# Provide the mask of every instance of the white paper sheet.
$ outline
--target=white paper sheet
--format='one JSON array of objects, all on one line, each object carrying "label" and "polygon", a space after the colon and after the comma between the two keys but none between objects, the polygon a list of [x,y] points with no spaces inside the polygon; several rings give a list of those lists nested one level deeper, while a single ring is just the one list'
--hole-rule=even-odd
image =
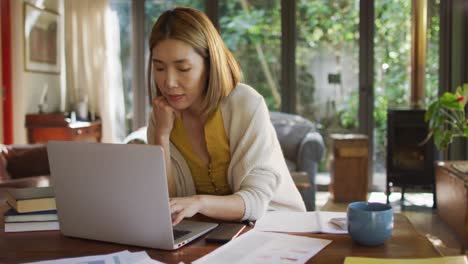
[{"label": "white paper sheet", "polygon": [[286,263],[304,263],[333,241],[330,240],[320,239],[276,233],[260,232],[251,230],[203,257],[193,262],[193,264],[221,263],[228,264],[240,263],[245,264],[253,263],[257,264]]},{"label": "white paper sheet", "polygon": [[303,212],[272,211],[266,213],[263,217],[256,222],[254,229],[258,231],[286,232],[309,233],[323,233],[346,234],[348,230],[344,230],[330,223],[330,219],[335,218],[346,218],[346,212],[329,212],[325,211]]},{"label": "white paper sheet", "polygon": [[119,252],[110,254],[102,255],[89,256],[73,258],[68,258],[52,260],[32,262],[28,264],[158,264],[163,263],[155,260],[154,260],[149,257],[145,251],[131,253],[127,250]]}]

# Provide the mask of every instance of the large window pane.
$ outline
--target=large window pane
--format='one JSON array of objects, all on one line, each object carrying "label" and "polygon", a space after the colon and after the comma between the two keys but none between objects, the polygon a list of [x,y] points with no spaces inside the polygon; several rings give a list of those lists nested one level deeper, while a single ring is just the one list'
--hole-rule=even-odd
[{"label": "large window pane", "polygon": [[375,96],[374,113],[375,124],[374,133],[374,183],[380,189],[384,189],[385,183],[386,132],[387,112],[388,108],[404,108],[409,106],[410,93],[411,71],[411,1],[407,0],[396,0],[394,1],[378,1],[374,2],[375,8],[375,24],[374,49],[375,65],[374,92]]},{"label": "large window pane", "polygon": [[281,105],[281,96],[279,82],[281,67],[280,59],[281,53],[281,26],[280,1],[254,0],[228,1],[220,1],[220,17],[219,21],[221,34],[223,39],[238,61],[243,71],[244,77],[244,82],[250,85],[262,94],[265,98],[270,110],[278,110]]},{"label": "large window pane", "polygon": [[[359,35],[359,0],[335,1],[321,1],[299,0],[297,4],[296,24],[298,32],[297,37],[296,56],[297,112],[311,120],[319,123],[322,128],[322,134],[326,140],[330,133],[346,133],[355,131],[358,127],[358,105],[359,101],[358,86],[359,63],[358,59],[359,53],[358,43]],[[322,171],[326,170],[324,161],[319,169]]]},{"label": "large window pane", "polygon": [[[374,115],[375,121],[374,138],[374,185],[379,189],[384,189],[386,177],[380,175],[385,174],[387,124],[387,109],[407,108],[410,106],[411,68],[411,29],[412,25],[411,8],[411,0],[396,0],[394,1],[375,1],[375,37],[374,41],[375,49],[375,79],[374,83],[375,95]],[[437,96],[439,79],[439,4],[440,0],[428,0],[427,55],[426,59],[425,98],[426,103],[432,100]]]},{"label": "large window pane", "polygon": [[433,101],[437,98],[439,86],[439,44],[440,22],[440,0],[428,0],[428,16],[427,23],[428,21],[427,36],[427,47],[426,70],[426,76],[425,80],[426,88],[425,92],[426,94],[425,100],[427,106],[429,102]]}]

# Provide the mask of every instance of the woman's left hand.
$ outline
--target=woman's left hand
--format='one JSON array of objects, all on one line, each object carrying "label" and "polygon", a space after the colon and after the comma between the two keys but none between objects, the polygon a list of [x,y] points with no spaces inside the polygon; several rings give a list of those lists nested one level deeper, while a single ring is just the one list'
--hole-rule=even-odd
[{"label": "woman's left hand", "polygon": [[174,226],[181,222],[185,218],[192,217],[200,211],[201,206],[201,202],[198,196],[194,196],[186,197],[170,198],[170,207],[172,219],[172,224]]}]

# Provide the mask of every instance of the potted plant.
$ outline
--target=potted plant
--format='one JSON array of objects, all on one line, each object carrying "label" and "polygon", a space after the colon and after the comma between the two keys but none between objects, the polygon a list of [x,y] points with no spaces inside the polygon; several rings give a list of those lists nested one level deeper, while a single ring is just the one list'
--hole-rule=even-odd
[{"label": "potted plant", "polygon": [[456,137],[468,137],[468,122],[465,110],[465,106],[468,100],[468,83],[456,88],[455,93],[446,92],[439,98],[430,104],[425,115],[425,121],[428,122],[429,128],[429,133],[424,143],[432,136],[434,137],[434,143],[439,150],[445,149]]}]

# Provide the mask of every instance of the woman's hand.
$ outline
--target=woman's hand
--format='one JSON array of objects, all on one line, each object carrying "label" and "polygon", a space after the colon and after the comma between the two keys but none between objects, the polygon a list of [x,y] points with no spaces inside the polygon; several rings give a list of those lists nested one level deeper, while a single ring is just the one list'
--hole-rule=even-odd
[{"label": "woman's hand", "polygon": [[170,106],[166,99],[162,96],[157,96],[153,101],[153,108],[152,113],[155,121],[157,125],[155,133],[161,136],[166,136],[170,134],[173,128],[174,121],[177,114],[178,114],[176,110]]},{"label": "woman's hand", "polygon": [[172,223],[174,226],[181,222],[185,218],[191,217],[200,211],[201,205],[201,200],[199,196],[195,195],[190,197],[170,198],[170,207],[172,219]]},{"label": "woman's hand", "polygon": [[238,195],[232,195],[221,196],[215,195],[197,195],[189,197],[171,198],[170,201],[170,206],[173,226],[179,223],[185,218],[191,217],[198,213],[202,214],[211,218],[229,221],[236,221],[240,220],[244,214],[245,208],[242,198]]},{"label": "woman's hand", "polygon": [[162,146],[164,153],[166,166],[166,170],[168,186],[169,194],[171,197],[176,196],[177,192],[176,185],[174,178],[171,171],[170,144],[170,134],[173,128],[176,115],[179,115],[177,111],[170,106],[167,101],[163,96],[159,96],[153,100],[153,108],[152,112],[154,121],[155,121],[156,125],[154,129],[154,144]]}]

